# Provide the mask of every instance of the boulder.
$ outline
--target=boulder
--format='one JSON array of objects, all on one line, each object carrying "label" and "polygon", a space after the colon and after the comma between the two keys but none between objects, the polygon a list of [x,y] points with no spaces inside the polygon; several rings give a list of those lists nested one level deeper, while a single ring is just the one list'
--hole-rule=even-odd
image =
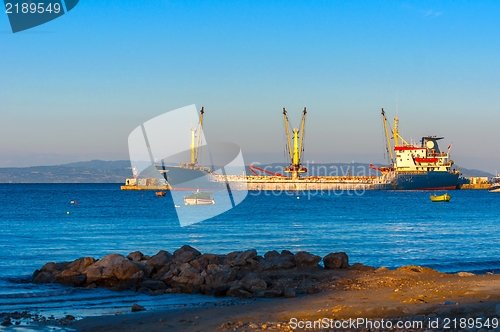
[{"label": "boulder", "polygon": [[184,269],[180,272],[179,276],[185,277],[189,279],[194,279],[200,276],[200,273],[201,271],[193,267],[189,267],[189,268]]},{"label": "boulder", "polygon": [[188,245],[185,245],[180,248],[174,252],[174,262],[177,263],[183,263],[190,262],[202,254],[199,251],[192,247]]},{"label": "boulder", "polygon": [[289,269],[295,267],[295,262],[293,253],[283,251],[280,255],[277,251],[272,251],[265,254],[264,259],[259,262],[259,263],[263,270],[284,269]]},{"label": "boulder", "polygon": [[86,258],[81,258],[74,261],[68,264],[62,272],[56,277],[55,282],[65,284],[72,284],[75,286],[83,286],[86,280],[86,275],[82,274],[89,266],[95,263],[95,259],[91,257],[84,257]]},{"label": "boulder", "polygon": [[267,284],[258,273],[248,273],[244,278],[240,280],[240,286],[244,289],[252,293],[258,292],[261,291],[265,291],[267,288]]},{"label": "boulder", "polygon": [[199,256],[199,257],[195,259],[190,262],[190,265],[200,270],[205,270],[209,263],[209,259],[208,261],[207,258],[202,256]]},{"label": "boulder", "polygon": [[271,250],[273,251],[269,251],[264,254],[264,258],[267,259],[272,259],[270,258],[278,257],[280,254],[275,250]]},{"label": "boulder", "polygon": [[235,279],[236,275],[236,273],[230,270],[221,270],[213,273],[204,278],[206,279],[205,280],[206,292],[209,292],[216,289],[227,286],[227,290],[229,288],[228,284]]},{"label": "boulder", "polygon": [[139,262],[144,259],[144,255],[139,251],[135,251],[126,256],[128,259],[135,262]]},{"label": "boulder", "polygon": [[242,266],[246,265],[248,260],[252,260],[257,256],[257,252],[255,249],[251,249],[246,251],[237,253],[236,257],[235,257],[227,263],[231,266]]},{"label": "boulder", "polygon": [[159,280],[167,284],[171,284],[170,283],[174,277],[178,276],[180,272],[178,269],[174,268],[173,268],[170,270],[162,276]]},{"label": "boulder", "polygon": [[237,297],[242,296],[241,289],[241,287],[239,286],[231,286],[227,291],[225,295],[228,296],[233,297]]},{"label": "boulder", "polygon": [[142,306],[137,304],[133,304],[132,308],[131,309],[132,312],[137,312],[146,310],[146,308]]},{"label": "boulder", "polygon": [[54,278],[52,275],[52,273],[45,271],[41,271],[41,272],[37,270],[34,275],[33,279],[32,280],[33,283],[48,283],[52,282]]},{"label": "boulder", "polygon": [[327,269],[336,269],[345,268],[349,267],[348,258],[347,254],[344,252],[340,252],[336,253],[331,253],[327,255],[323,258],[324,267]]},{"label": "boulder", "polygon": [[154,269],[154,271],[159,271],[164,267],[170,265],[173,261],[173,256],[169,253],[167,251],[161,250],[159,252],[148,260],[146,261],[146,265],[152,266]]},{"label": "boulder", "polygon": [[103,281],[107,279],[127,280],[142,269],[139,266],[122,255],[116,254],[111,254],[103,257],[102,259],[91,265],[83,272],[87,277],[87,282],[90,283]]},{"label": "boulder", "polygon": [[295,265],[298,267],[316,267],[321,260],[321,256],[314,255],[304,251],[299,251],[293,256]]}]

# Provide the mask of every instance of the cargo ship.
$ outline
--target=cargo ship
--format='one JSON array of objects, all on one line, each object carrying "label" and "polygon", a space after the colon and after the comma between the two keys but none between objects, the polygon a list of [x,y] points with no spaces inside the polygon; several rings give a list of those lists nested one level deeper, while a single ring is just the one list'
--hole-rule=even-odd
[{"label": "cargo ship", "polygon": [[[385,167],[377,167],[370,164],[370,168],[380,171],[382,180],[380,184],[375,185],[374,189],[391,190],[452,190],[457,188],[460,171],[452,170],[453,162],[450,158],[451,143],[448,147],[446,151],[440,149],[438,142],[444,137],[430,136],[422,137],[420,144],[408,143],[399,133],[398,127],[399,121],[398,117],[394,117],[394,128],[390,131],[384,111],[382,108],[382,115],[387,143],[387,151],[391,162],[389,166]],[[393,134],[392,138],[394,141],[394,150],[393,152],[389,131]]]}]

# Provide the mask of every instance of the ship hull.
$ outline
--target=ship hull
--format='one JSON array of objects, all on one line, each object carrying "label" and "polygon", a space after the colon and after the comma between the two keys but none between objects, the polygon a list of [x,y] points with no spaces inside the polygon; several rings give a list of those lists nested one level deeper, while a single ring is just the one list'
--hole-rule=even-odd
[{"label": "ship hull", "polygon": [[380,185],[377,189],[386,190],[453,190],[457,188],[459,175],[458,173],[450,172],[437,172],[415,173],[408,173],[398,172],[393,174],[393,179],[387,184]]}]

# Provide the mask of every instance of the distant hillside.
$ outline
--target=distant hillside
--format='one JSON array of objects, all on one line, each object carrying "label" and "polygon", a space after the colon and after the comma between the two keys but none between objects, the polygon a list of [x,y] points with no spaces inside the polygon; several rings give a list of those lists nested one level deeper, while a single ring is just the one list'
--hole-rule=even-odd
[{"label": "distant hillside", "polygon": [[54,166],[39,166],[16,168],[0,168],[0,183],[124,183],[126,178],[132,177],[132,173],[130,165],[130,161],[108,161],[95,160],[87,162],[79,162]]},{"label": "distant hillside", "polygon": [[[126,179],[132,177],[132,172],[129,160],[113,161],[92,160],[87,162],[79,162],[53,166],[40,166],[13,168],[0,168],[0,183],[124,183]],[[313,164],[305,165],[308,169],[308,175],[320,176],[329,175],[335,176],[358,175],[379,175],[379,173],[369,169],[369,164],[359,163],[331,163],[327,164]],[[461,168],[460,171],[464,177],[486,177],[490,178],[495,175],[480,170]],[[286,164],[270,164],[256,165],[259,167],[274,172],[282,173]],[[251,173],[247,169],[247,175]]]}]

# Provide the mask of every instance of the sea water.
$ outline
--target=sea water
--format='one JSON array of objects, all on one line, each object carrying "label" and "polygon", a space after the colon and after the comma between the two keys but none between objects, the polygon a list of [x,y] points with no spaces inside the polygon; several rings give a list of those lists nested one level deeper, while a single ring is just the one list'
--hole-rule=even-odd
[{"label": "sea water", "polygon": [[[481,273],[500,271],[500,215],[500,195],[483,191],[451,191],[452,198],[449,203],[432,203],[427,192],[371,191],[343,192],[250,192],[243,202],[231,210],[214,218],[182,228],[176,216],[176,209],[169,196],[157,197],[150,191],[121,191],[118,184],[0,184],[0,312],[28,310],[46,315],[60,315],[69,314],[82,316],[127,311],[133,302],[154,308],[204,303],[216,300],[210,296],[173,294],[154,296],[130,292],[114,292],[104,289],[88,290],[59,285],[35,285],[30,282],[31,274],[47,262],[71,261],[86,256],[98,258],[111,253],[126,254],[138,250],[147,255],[153,255],[162,249],[172,252],[187,243],[204,253],[224,253],[255,248],[261,256],[269,250],[307,251],[322,256],[331,252],[346,251],[351,263],[357,262],[378,267],[385,266],[391,268],[412,264],[430,267],[443,272],[467,271]],[[181,206],[180,209],[196,209],[202,206]]]}]

